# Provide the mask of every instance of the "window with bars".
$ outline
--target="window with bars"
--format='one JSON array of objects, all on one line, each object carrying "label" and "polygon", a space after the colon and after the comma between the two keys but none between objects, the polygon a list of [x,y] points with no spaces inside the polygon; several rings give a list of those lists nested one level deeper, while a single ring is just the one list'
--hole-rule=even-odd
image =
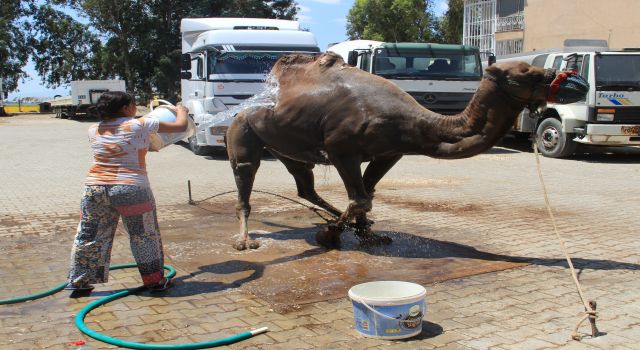
[{"label": "window with bars", "polygon": [[475,46],[479,48],[481,55],[485,58],[491,53],[495,52],[495,47],[496,13],[497,0],[466,0],[464,4],[464,16],[463,39],[463,44]]},{"label": "window with bars", "polygon": [[496,54],[498,57],[506,55],[521,53],[523,50],[523,39],[511,39],[509,40],[501,40],[496,42]]}]

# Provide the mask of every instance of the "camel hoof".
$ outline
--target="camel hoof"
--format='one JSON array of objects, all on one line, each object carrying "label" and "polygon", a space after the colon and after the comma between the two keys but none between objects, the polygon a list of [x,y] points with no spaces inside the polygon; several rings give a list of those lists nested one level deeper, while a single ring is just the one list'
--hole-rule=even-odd
[{"label": "camel hoof", "polygon": [[259,242],[255,240],[250,240],[249,239],[248,244],[249,249],[258,249],[260,246]]},{"label": "camel hoof", "polygon": [[339,249],[341,245],[340,236],[342,231],[336,227],[332,226],[328,226],[328,227],[317,232],[315,237],[318,244],[328,249]]},{"label": "camel hoof", "polygon": [[247,249],[247,242],[243,240],[239,240],[241,241],[237,241],[233,244],[233,248],[234,248],[239,251],[242,251]]}]

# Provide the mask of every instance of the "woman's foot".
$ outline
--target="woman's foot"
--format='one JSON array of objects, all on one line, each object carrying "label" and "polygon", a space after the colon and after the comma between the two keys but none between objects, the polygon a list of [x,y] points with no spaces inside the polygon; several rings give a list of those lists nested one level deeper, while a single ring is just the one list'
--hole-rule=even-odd
[{"label": "woman's foot", "polygon": [[157,292],[161,292],[165,291],[171,287],[173,279],[171,278],[167,278],[165,277],[156,284],[154,285],[146,286],[152,293]]},{"label": "woman's foot", "polygon": [[88,292],[92,291],[95,287],[92,285],[88,283],[68,283],[66,287],[64,288],[65,290],[78,291],[78,292],[83,291],[88,291]]}]

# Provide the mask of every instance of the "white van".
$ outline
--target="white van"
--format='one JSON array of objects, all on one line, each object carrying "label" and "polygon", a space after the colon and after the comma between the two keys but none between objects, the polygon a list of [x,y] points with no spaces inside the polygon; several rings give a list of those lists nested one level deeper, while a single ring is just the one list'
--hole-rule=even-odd
[{"label": "white van", "polygon": [[576,71],[589,82],[590,90],[583,101],[565,105],[550,103],[540,119],[529,118],[529,111],[525,110],[518,118],[513,128],[514,132],[531,134],[536,137],[538,149],[544,156],[558,158],[574,154],[577,144],[585,144],[599,146],[623,146],[640,145],[640,49],[628,49],[616,51],[605,48],[584,49],[571,51],[559,50],[541,53],[531,53],[497,61],[522,60],[533,65],[548,68]]}]

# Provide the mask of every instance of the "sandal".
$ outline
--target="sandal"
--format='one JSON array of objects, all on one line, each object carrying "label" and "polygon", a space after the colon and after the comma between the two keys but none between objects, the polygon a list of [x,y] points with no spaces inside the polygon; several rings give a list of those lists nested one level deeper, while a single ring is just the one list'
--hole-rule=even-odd
[{"label": "sandal", "polygon": [[171,287],[173,279],[171,278],[164,278],[156,284],[147,287],[152,293],[165,291]]},{"label": "sandal", "polygon": [[95,287],[92,285],[87,283],[83,284],[78,284],[68,283],[66,287],[63,289],[68,290],[82,292],[88,292],[92,291]]}]

